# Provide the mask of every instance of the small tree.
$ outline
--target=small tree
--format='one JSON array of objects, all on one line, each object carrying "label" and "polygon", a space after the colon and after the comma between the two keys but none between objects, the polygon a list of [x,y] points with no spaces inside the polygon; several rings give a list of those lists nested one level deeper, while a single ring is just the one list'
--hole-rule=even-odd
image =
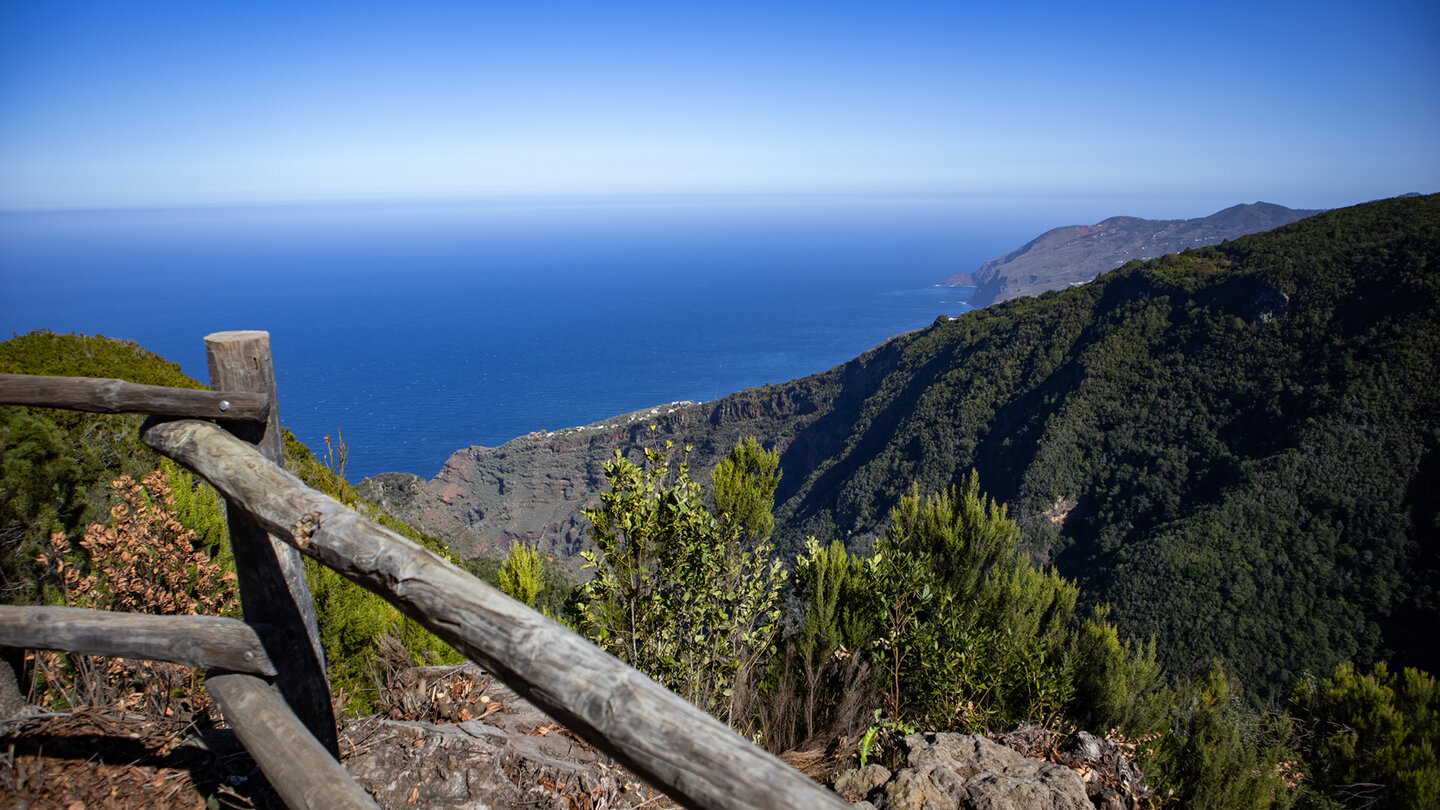
[{"label": "small tree", "polygon": [[1362,801],[1375,808],[1440,807],[1440,690],[1433,676],[1411,667],[1392,674],[1384,662],[1376,663],[1370,675],[1358,672],[1351,662],[1345,662],[1324,680],[1307,679],[1298,684],[1292,697],[1297,717],[1305,731],[1302,747],[1316,787],[1357,806]]},{"label": "small tree", "polygon": [[1120,640],[1116,626],[1108,620],[1109,606],[1095,606],[1091,617],[1082,622],[1071,643],[1070,654],[1075,689],[1068,714],[1070,720],[1080,727],[1102,734],[1116,729],[1132,740],[1162,730],[1165,724],[1165,690],[1154,639],[1144,644]]},{"label": "small tree", "polygon": [[1003,507],[981,493],[973,471],[959,487],[921,501],[916,488],[894,509],[890,531],[877,543],[874,585],[880,602],[878,629],[879,659],[886,678],[886,708],[896,720],[922,722],[933,727],[953,725],[979,730],[1020,721],[1052,723],[1070,699],[1071,685],[1064,663],[1064,643],[1078,593],[1076,586],[1050,571],[1037,569],[1015,551],[1018,529]]},{"label": "small tree", "polygon": [[734,725],[749,724],[742,702],[764,657],[773,647],[782,570],[769,541],[769,509],[778,475],[778,458],[751,443],[739,445],[721,467],[718,501],[725,508],[710,509],[701,486],[690,477],[685,455],[675,460],[673,443],[667,442],[663,451],[647,448],[643,468],[618,454],[603,468],[611,491],[601,494],[601,508],[583,512],[591,522],[596,551],[581,552],[596,575],[587,583],[577,608],[577,627],[593,641],[703,709]]},{"label": "small tree", "polygon": [[536,598],[544,586],[542,558],[537,549],[518,542],[511,545],[507,558],[502,565],[498,574],[498,586],[504,593],[530,606],[534,606]]}]

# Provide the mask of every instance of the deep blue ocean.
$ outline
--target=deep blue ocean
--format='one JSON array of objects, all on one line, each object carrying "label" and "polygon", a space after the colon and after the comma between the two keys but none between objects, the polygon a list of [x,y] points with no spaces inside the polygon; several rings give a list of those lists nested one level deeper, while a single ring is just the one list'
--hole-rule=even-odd
[{"label": "deep blue ocean", "polygon": [[711,400],[740,389],[795,378],[840,364],[895,334],[964,312],[970,289],[936,287],[937,282],[1014,248],[1056,223],[1055,214],[1023,206],[999,208],[938,197],[682,198],[631,197],[134,210],[0,213],[0,336],[42,329],[131,339],[173,361],[202,382],[207,379],[202,337],[220,330],[261,329],[271,332],[282,421],[318,453],[326,433],[344,432],[351,481],[388,470],[434,476],[452,451],[475,444],[495,446],[523,433],[578,425],[665,402]]}]

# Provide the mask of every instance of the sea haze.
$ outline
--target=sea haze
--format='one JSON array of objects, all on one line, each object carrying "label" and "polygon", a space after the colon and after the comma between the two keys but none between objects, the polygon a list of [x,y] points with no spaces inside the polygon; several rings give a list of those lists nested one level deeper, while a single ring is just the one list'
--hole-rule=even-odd
[{"label": "sea haze", "polygon": [[197,379],[207,379],[202,336],[225,329],[262,329],[271,332],[283,422],[314,450],[324,452],[323,435],[344,431],[352,481],[387,470],[433,476],[453,451],[471,444],[496,445],[524,433],[576,425],[675,400],[707,401],[746,387],[792,379],[842,363],[892,335],[965,311],[970,289],[933,286],[954,272],[973,269],[1055,223],[1030,208],[1001,213],[946,198],[557,198],[431,203],[0,213],[0,332],[6,335],[40,329],[127,338],[172,360]]}]

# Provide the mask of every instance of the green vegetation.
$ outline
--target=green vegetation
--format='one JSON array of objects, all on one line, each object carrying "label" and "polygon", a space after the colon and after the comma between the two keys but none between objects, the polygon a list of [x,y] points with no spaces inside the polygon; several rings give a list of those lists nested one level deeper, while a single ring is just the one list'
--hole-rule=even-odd
[{"label": "green vegetation", "polygon": [[1172,697],[1172,730],[1161,739],[1155,756],[1147,762],[1152,772],[1162,776],[1160,795],[1181,807],[1280,809],[1294,805],[1300,764],[1288,758],[1294,755],[1289,747],[1290,731],[1288,718],[1254,712],[1239,695],[1217,660],[1206,665],[1194,678],[1178,686]]},{"label": "green vegetation", "polygon": [[532,547],[520,543],[516,543],[511,546],[509,553],[498,574],[498,586],[502,591],[525,604],[533,607],[538,594],[544,588],[543,567],[540,554]]},{"label": "green vegetation", "polygon": [[79,484],[80,471],[76,460],[69,455],[63,432],[47,420],[32,415],[22,408],[0,407],[0,585],[7,600],[27,601],[33,594],[34,575],[27,562],[38,554],[45,539],[53,532],[72,534],[87,515],[86,500]]},{"label": "green vegetation", "polygon": [[1117,731],[1129,738],[1141,738],[1163,730],[1168,700],[1153,638],[1144,644],[1128,639],[1121,641],[1116,627],[1108,621],[1110,610],[1108,606],[1097,606],[1090,617],[1081,622],[1075,632],[1070,651],[1074,685],[1068,716],[1080,728],[1102,731]]},{"label": "green vegetation", "polygon": [[1307,678],[1297,685],[1292,699],[1302,732],[1300,744],[1307,760],[1317,764],[1311,775],[1315,786],[1331,796],[1344,798],[1347,806],[1362,804],[1379,808],[1440,807],[1440,692],[1433,677],[1410,667],[1395,675],[1380,661],[1369,675],[1359,673],[1348,661],[1322,682]]},{"label": "green vegetation", "polygon": [[880,599],[875,645],[880,651],[877,663],[886,683],[884,707],[892,717],[930,727],[957,726],[971,730],[998,730],[1022,721],[1044,724],[1055,719],[1069,698],[1070,687],[1064,672],[1063,645],[1078,591],[1054,573],[1038,571],[1015,553],[1018,530],[1001,505],[981,495],[977,476],[971,474],[960,488],[921,501],[913,489],[892,513],[891,528],[876,547],[873,587]]},{"label": "green vegetation", "polygon": [[592,524],[596,550],[583,553],[595,576],[582,586],[584,594],[575,606],[576,627],[601,647],[650,675],[663,685],[716,716],[743,724],[762,663],[770,652],[777,624],[782,573],[768,540],[768,521],[778,459],[752,442],[737,446],[716,476],[721,494],[715,511],[708,507],[701,485],[690,478],[684,457],[674,458],[674,446],[646,450],[643,467],[617,454],[604,470],[612,490],[602,495],[600,509],[585,511]]},{"label": "green vegetation", "polygon": [[[787,645],[789,672],[776,680],[777,688],[793,692],[799,711],[787,739],[814,737],[817,730],[849,729],[874,706],[893,721],[931,729],[1001,730],[1022,721],[1053,726],[1065,715],[1102,719],[1137,735],[1156,727],[1155,694],[1160,684],[1153,646],[1104,648],[1116,635],[1101,613],[1072,635],[1072,616],[1078,589],[1052,571],[1037,569],[1015,547],[1019,531],[1000,506],[980,492],[978,478],[971,474],[960,488],[921,500],[916,491],[904,497],[894,511],[890,529],[869,557],[850,556],[837,543],[824,548],[811,539],[796,565],[794,592],[802,612]],[[1109,701],[1099,707],[1075,702],[1077,683],[1085,686],[1087,699],[1102,690]],[[853,703],[850,717],[837,717],[821,708]]]},{"label": "green vegetation", "polygon": [[[1054,573],[1034,567],[1015,545],[1019,530],[1001,506],[982,494],[974,473],[957,489],[924,499],[913,491],[895,508],[890,530],[871,556],[857,558],[837,543],[822,547],[811,538],[793,570],[794,620],[778,644],[734,642],[770,638],[780,629],[777,611],[734,610],[721,570],[705,561],[735,555],[717,540],[725,497],[707,499],[682,462],[651,449],[642,467],[619,457],[606,467],[611,489],[591,516],[599,551],[589,556],[598,576],[581,588],[577,625],[593,640],[773,750],[848,744],[863,761],[888,748],[890,737],[919,729],[997,731],[1025,721],[1067,731],[1084,724],[1150,744],[1142,763],[1168,803],[1219,808],[1287,808],[1303,797],[1324,798],[1298,789],[1304,772],[1287,716],[1254,711],[1215,661],[1191,679],[1169,687],[1161,677],[1154,643],[1121,642],[1103,607],[1082,623],[1071,620],[1078,589]],[[727,466],[756,471],[751,492],[768,493],[771,465]],[[731,460],[762,452],[751,440],[732,450]],[[744,691],[759,667],[766,673],[757,695]],[[732,615],[758,618],[738,633]],[[763,607],[775,592],[751,589]]]},{"label": "green vegetation", "polygon": [[[513,545],[504,559],[477,557],[465,560],[461,565],[468,573],[522,601],[523,591],[506,589],[515,586],[506,584],[504,570],[507,566],[531,565],[530,559],[510,561],[514,558],[534,552],[538,565],[539,585],[532,600],[525,602],[540,612],[561,621],[567,621],[568,604],[576,594],[577,581],[564,567],[556,563],[554,559],[540,554],[533,548],[518,543]],[[517,570],[512,576],[520,575],[521,571]]]}]

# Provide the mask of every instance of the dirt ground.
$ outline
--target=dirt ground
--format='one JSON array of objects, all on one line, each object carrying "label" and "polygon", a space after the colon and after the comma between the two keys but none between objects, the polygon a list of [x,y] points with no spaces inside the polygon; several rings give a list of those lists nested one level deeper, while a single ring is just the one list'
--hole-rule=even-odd
[{"label": "dirt ground", "polygon": [[[380,701],[383,713],[361,718],[339,719],[341,762],[383,808],[562,808],[566,810],[675,807],[673,803],[472,665],[412,669],[394,679]],[[0,720],[0,805],[12,808],[279,808],[284,807],[232,732],[207,715],[188,719],[156,718],[110,708],[88,707],[63,712],[37,713]]]},{"label": "dirt ground", "polygon": [[[337,723],[341,763],[385,810],[491,808],[554,810],[666,809],[678,806],[472,664],[450,667],[413,668],[393,673],[377,702],[380,712],[364,717],[341,717]],[[21,809],[146,808],[280,808],[284,806],[234,734],[207,711],[186,719],[160,718],[100,706],[53,712],[10,705],[12,717],[0,720],[0,807]],[[1070,752],[1054,732],[1024,726],[995,739],[1024,754],[1069,766],[1080,773],[1098,807],[1143,807],[1151,804],[1142,776],[1127,763],[1133,748],[1081,734],[1082,747]],[[783,755],[782,759],[813,778],[826,779],[851,759],[816,751]]]}]

